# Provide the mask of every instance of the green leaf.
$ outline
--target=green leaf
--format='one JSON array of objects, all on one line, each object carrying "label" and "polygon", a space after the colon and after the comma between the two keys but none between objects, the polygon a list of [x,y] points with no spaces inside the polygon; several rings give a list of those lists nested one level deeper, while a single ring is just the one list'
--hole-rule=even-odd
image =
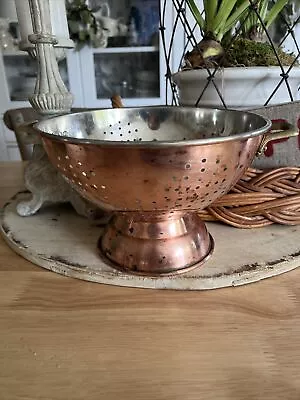
[{"label": "green leaf", "polygon": [[218,7],[218,1],[216,0],[203,0],[204,9],[205,15],[205,30],[207,30],[209,32],[213,32],[214,22],[215,17],[217,13]]},{"label": "green leaf", "polygon": [[266,23],[266,27],[268,28],[276,18],[282,10],[289,0],[277,0],[276,2],[268,13],[265,23]]},{"label": "green leaf", "polygon": [[231,13],[238,3],[238,0],[222,0],[219,7],[218,12],[215,18],[214,23],[214,31],[217,36],[222,38],[226,32],[224,32],[224,27]]},{"label": "green leaf", "polygon": [[84,10],[83,11],[82,10],[80,14],[82,21],[86,24],[91,23],[91,16],[89,11],[88,10]]},{"label": "green leaf", "polygon": [[84,31],[80,31],[79,34],[79,40],[81,41],[85,41],[85,40],[87,36],[86,32]]},{"label": "green leaf", "polygon": [[268,14],[268,5],[269,1],[267,0],[260,0],[259,7],[259,14],[262,20],[265,22],[267,14]]},{"label": "green leaf", "polygon": [[247,11],[249,7],[249,3],[248,0],[244,0],[239,6],[230,16],[227,20],[223,28],[223,35],[233,28],[241,18],[243,16],[246,14],[248,14]]},{"label": "green leaf", "polygon": [[76,21],[69,20],[68,23],[69,28],[72,33],[76,33],[79,32],[80,28],[80,24]]},{"label": "green leaf", "polygon": [[187,0],[187,3],[189,8],[195,19],[197,23],[201,29],[204,29],[205,25],[205,22],[197,6],[194,1],[195,0]]}]

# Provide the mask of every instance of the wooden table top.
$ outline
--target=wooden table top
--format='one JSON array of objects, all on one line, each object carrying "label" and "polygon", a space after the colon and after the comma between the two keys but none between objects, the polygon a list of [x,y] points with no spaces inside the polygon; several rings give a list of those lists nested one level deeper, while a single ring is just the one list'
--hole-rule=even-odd
[{"label": "wooden table top", "polygon": [[[300,400],[300,269],[261,282],[240,287],[199,292],[161,291],[115,287],[96,284],[64,277],[35,266],[17,255],[0,238],[0,399],[53,400],[101,399],[140,400],[218,400]],[[0,163],[0,205],[22,187],[22,163]]]}]

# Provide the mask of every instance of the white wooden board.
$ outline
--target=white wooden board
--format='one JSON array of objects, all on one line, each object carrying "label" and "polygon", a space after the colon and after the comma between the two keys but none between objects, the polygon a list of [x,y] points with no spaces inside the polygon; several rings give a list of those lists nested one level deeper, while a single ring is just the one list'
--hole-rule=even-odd
[{"label": "white wooden board", "polygon": [[28,195],[20,193],[3,207],[1,219],[1,228],[3,237],[11,248],[26,259],[42,267],[67,276],[100,283],[123,286],[157,289],[199,290],[212,289],[247,284],[287,272],[298,267],[300,263],[300,226],[291,227],[275,225],[258,229],[242,230],[215,223],[208,224],[208,229],[215,239],[215,250],[211,258],[202,266],[189,273],[172,277],[157,278],[128,275],[115,270],[99,256],[96,245],[102,228],[92,225],[90,221],[77,215],[69,206],[56,206],[41,210],[37,215],[29,217],[19,217],[15,211],[17,202]]}]

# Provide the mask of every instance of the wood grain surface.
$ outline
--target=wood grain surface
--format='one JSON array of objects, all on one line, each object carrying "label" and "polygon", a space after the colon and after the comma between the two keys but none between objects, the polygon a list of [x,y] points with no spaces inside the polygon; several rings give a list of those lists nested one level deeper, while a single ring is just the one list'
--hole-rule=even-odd
[{"label": "wood grain surface", "polygon": [[[300,400],[300,269],[277,277],[241,287],[200,292],[161,291],[125,288],[95,284],[64,277],[35,266],[13,253],[0,238],[0,400],[20,399],[25,400],[129,399],[166,400],[214,400],[218,399],[235,400]],[[22,164],[2,163],[0,167],[0,200],[2,204],[13,194],[22,187]]]}]

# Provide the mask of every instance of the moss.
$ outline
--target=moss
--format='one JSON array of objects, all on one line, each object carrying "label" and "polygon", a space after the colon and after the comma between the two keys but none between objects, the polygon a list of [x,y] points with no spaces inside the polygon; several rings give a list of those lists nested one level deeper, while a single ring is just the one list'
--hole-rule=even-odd
[{"label": "moss", "polygon": [[[226,58],[224,64],[227,66],[243,66],[247,67],[254,66],[278,66],[278,61],[272,47],[269,43],[252,41],[252,40],[239,38],[235,41],[230,48],[225,50]],[[294,61],[296,57],[292,54],[288,54],[284,52],[281,48],[275,47],[280,60],[283,66],[290,66]],[[296,61],[295,65],[299,65]]]}]

